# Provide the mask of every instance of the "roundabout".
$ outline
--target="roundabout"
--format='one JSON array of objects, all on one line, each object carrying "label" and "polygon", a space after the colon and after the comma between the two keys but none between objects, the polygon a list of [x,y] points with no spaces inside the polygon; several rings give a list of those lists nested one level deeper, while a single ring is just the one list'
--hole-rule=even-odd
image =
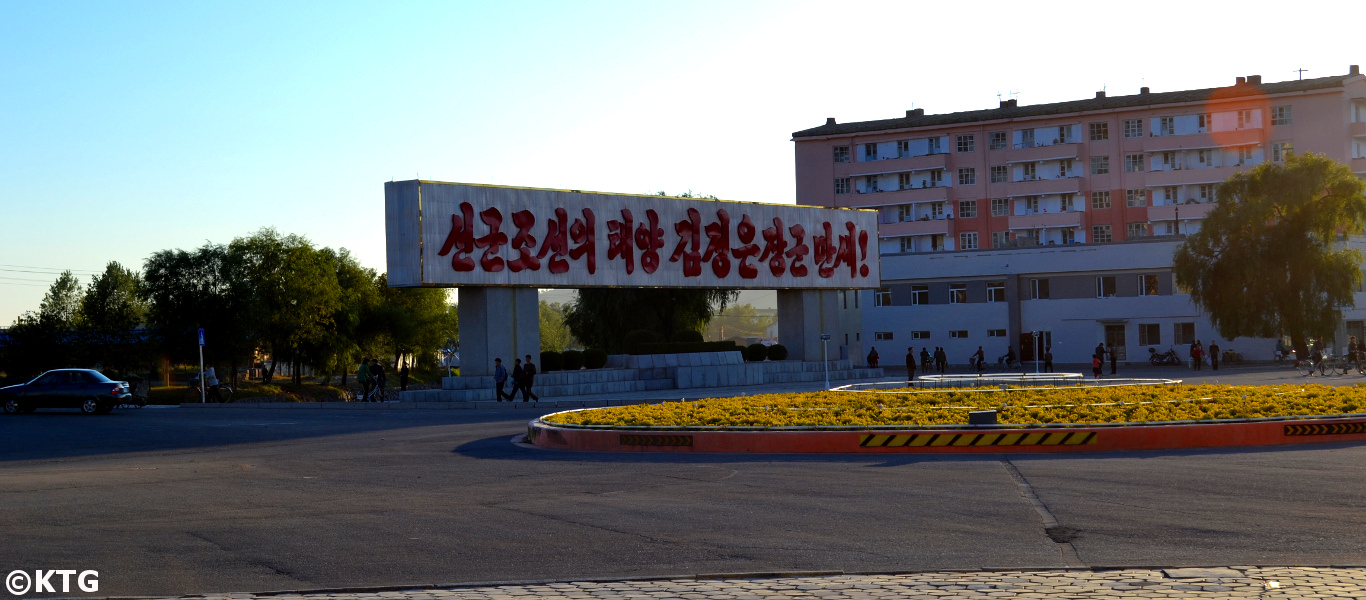
[{"label": "roundabout", "polygon": [[528,423],[527,441],[542,448],[607,452],[800,453],[1013,453],[1092,452],[1279,445],[1366,440],[1366,387],[1333,388],[1321,386],[1186,386],[1174,379],[1114,379],[1090,381],[1077,374],[928,376],[908,385],[902,382],[855,384],[809,394],[768,395],[602,409],[580,409],[549,414]]}]

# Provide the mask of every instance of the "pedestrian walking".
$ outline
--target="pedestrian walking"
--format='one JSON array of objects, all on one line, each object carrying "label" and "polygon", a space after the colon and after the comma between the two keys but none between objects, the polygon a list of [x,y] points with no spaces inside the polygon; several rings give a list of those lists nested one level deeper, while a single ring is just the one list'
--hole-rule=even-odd
[{"label": "pedestrian walking", "polygon": [[1116,375],[1117,355],[1114,345],[1112,344],[1107,348],[1110,367],[1110,375]]},{"label": "pedestrian walking", "polygon": [[907,380],[908,384],[913,383],[915,379],[916,363],[916,358],[913,347],[908,347],[905,359],[907,374]]},{"label": "pedestrian walking", "polygon": [[1220,355],[1220,349],[1217,343],[1217,340],[1213,340],[1209,348],[1209,357],[1212,370],[1218,370]]},{"label": "pedestrian walking", "polygon": [[526,355],[523,370],[522,384],[523,398],[523,402],[528,401],[528,397],[532,400],[539,400],[538,396],[532,392],[532,387],[537,370],[532,361],[531,355]]},{"label": "pedestrian walking", "polygon": [[525,371],[521,359],[514,359],[514,367],[511,374],[512,384],[512,392],[507,396],[510,402],[515,402],[516,395],[521,389]]},{"label": "pedestrian walking", "polygon": [[1203,346],[1199,340],[1196,340],[1192,353],[1193,367],[1194,370],[1198,371],[1202,369],[1204,350]]},{"label": "pedestrian walking", "polygon": [[502,365],[501,358],[495,358],[494,379],[496,396],[495,397],[496,401],[501,402],[506,396],[511,402],[511,396],[504,393],[504,388],[509,376],[507,369]]},{"label": "pedestrian walking", "polygon": [[400,377],[400,391],[406,391],[410,371],[406,360],[401,364],[401,368],[399,373]]},{"label": "pedestrian walking", "polygon": [[364,358],[361,361],[356,373],[356,380],[361,386],[362,393],[358,401],[368,401],[372,382],[368,366],[368,359]]},{"label": "pedestrian walking", "polygon": [[931,355],[928,347],[922,347],[920,355],[922,370],[928,374],[931,370]]},{"label": "pedestrian walking", "polygon": [[1043,359],[1044,360],[1043,367],[1044,372],[1054,372],[1053,361],[1053,355],[1051,351],[1051,345],[1046,347]]},{"label": "pedestrian walking", "polygon": [[1104,361],[1106,356],[1105,354],[1106,350],[1104,342],[1100,342],[1096,347],[1094,355],[1102,360],[1102,364]]},{"label": "pedestrian walking", "polygon": [[1097,379],[1101,376],[1102,366],[1102,361],[1099,353],[1093,355],[1092,359],[1093,377]]},{"label": "pedestrian walking", "polygon": [[370,370],[371,376],[374,381],[375,390],[374,399],[377,402],[381,400],[387,381],[385,370],[378,360],[374,358],[370,366]]},{"label": "pedestrian walking", "polygon": [[877,368],[879,360],[879,355],[875,347],[871,347],[870,352],[867,357],[867,361],[869,368]]},{"label": "pedestrian walking", "polygon": [[938,373],[943,374],[946,372],[947,362],[947,357],[946,353],[942,347],[936,347],[935,359],[937,366]]}]

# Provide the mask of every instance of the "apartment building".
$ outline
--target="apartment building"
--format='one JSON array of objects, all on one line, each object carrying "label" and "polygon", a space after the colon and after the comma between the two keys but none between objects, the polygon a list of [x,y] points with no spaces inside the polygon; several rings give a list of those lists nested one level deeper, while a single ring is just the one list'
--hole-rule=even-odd
[{"label": "apartment building", "polygon": [[[1087,362],[1097,342],[1106,341],[1126,360],[1146,360],[1148,350],[1218,338],[1208,321],[1173,282],[1170,257],[1184,235],[1195,232],[1214,204],[1217,186],[1231,174],[1302,151],[1322,152],[1366,178],[1366,79],[1354,64],[1346,75],[1270,83],[1257,76],[1237,77],[1230,87],[1156,93],[1144,87],[1137,94],[1022,106],[1010,99],[993,109],[929,115],[919,108],[900,118],[841,124],[830,118],[824,125],[794,133],[798,204],[878,210],[883,289],[863,294],[863,337],[886,357],[908,346],[945,346],[952,362],[961,362],[980,345],[993,357],[1011,345],[1029,358],[1036,344],[1051,344],[1058,362]],[[1219,341],[1257,359],[1269,357],[1274,340]],[[1349,334],[1361,336],[1366,307],[1365,294],[1340,328],[1341,346]]]}]

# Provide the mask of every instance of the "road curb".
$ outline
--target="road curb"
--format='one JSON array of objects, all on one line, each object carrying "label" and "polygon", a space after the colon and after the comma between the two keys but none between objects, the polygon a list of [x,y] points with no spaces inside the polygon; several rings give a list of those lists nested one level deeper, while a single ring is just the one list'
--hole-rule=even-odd
[{"label": "road curb", "polygon": [[797,430],[766,431],[610,429],[554,426],[539,418],[528,423],[528,439],[536,446],[552,449],[621,452],[784,453],[873,453],[952,454],[1063,453],[1211,448],[1366,441],[1366,416],[1347,417],[1328,416],[1266,421],[1113,426],[994,427],[941,429]]}]

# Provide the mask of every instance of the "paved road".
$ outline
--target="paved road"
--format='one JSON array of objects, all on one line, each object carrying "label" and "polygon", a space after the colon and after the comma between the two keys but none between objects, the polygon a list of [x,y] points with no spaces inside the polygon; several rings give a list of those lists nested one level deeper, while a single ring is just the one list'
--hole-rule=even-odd
[{"label": "paved road", "polygon": [[56,411],[0,419],[0,569],[99,569],[102,595],[158,595],[384,585],[604,577],[628,578],[764,571],[908,571],[985,568],[1211,565],[1366,564],[1365,446],[1343,445],[1050,457],[682,456],[563,453],[515,446],[510,440],[524,430],[529,410],[387,411],[146,409],[96,417]]}]

